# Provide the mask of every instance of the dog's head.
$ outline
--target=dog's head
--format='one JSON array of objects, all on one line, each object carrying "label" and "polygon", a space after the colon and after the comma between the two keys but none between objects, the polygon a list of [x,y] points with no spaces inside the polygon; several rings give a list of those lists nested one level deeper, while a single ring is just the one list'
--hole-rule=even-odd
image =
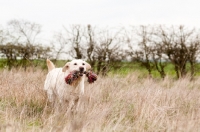
[{"label": "dog's head", "polygon": [[70,71],[68,72],[76,71],[80,71],[78,72],[83,73],[87,70],[91,69],[90,63],[89,65],[87,62],[86,62],[82,60],[78,59],[76,60],[72,60],[71,62],[67,62],[63,68],[62,69],[63,72]]}]

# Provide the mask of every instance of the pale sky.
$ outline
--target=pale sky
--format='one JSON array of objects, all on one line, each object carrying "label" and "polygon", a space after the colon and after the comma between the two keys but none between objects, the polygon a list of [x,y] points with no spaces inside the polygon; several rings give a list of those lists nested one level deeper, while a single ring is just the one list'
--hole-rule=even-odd
[{"label": "pale sky", "polygon": [[152,25],[156,24],[173,25],[183,25],[191,27],[200,27],[200,0],[136,0],[76,0],[0,0],[0,25],[6,25],[7,22],[13,19],[21,19],[41,24],[44,32],[50,32],[62,30],[61,29],[64,24],[66,26],[72,24],[90,24],[96,26],[110,26],[117,25],[122,26],[133,25]]}]

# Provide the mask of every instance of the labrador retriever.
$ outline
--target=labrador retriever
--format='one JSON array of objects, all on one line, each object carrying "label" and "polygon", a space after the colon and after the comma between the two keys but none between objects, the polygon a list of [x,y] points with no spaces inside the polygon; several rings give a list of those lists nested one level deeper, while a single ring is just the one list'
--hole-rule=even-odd
[{"label": "labrador retriever", "polygon": [[[49,101],[54,103],[55,101],[56,100],[60,102],[61,104],[64,100],[68,100],[68,98],[70,98],[72,94],[80,95],[84,94],[84,82],[85,76],[84,72],[85,72],[91,68],[90,64],[82,60],[78,59],[72,60],[71,62],[67,62],[62,68],[56,68],[54,64],[48,58],[46,61],[48,69],[48,73],[44,84],[44,90],[46,90],[48,98]],[[80,73],[77,79],[73,81],[74,82],[70,85],[66,83],[65,78],[74,71],[78,71]]]}]

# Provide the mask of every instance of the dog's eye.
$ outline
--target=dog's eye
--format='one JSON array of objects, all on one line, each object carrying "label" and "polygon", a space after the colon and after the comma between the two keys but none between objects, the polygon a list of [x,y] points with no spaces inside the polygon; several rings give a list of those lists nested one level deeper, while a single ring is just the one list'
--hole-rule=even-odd
[{"label": "dog's eye", "polygon": [[74,63],[74,65],[77,65],[77,63]]},{"label": "dog's eye", "polygon": [[82,63],[82,65],[85,65],[85,63]]}]

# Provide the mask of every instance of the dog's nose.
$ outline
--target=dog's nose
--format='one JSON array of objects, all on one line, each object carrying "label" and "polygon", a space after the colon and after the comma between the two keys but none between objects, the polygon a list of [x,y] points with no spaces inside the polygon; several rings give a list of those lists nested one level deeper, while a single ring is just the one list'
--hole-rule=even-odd
[{"label": "dog's nose", "polygon": [[82,73],[84,71],[84,67],[79,67],[79,69]]}]

